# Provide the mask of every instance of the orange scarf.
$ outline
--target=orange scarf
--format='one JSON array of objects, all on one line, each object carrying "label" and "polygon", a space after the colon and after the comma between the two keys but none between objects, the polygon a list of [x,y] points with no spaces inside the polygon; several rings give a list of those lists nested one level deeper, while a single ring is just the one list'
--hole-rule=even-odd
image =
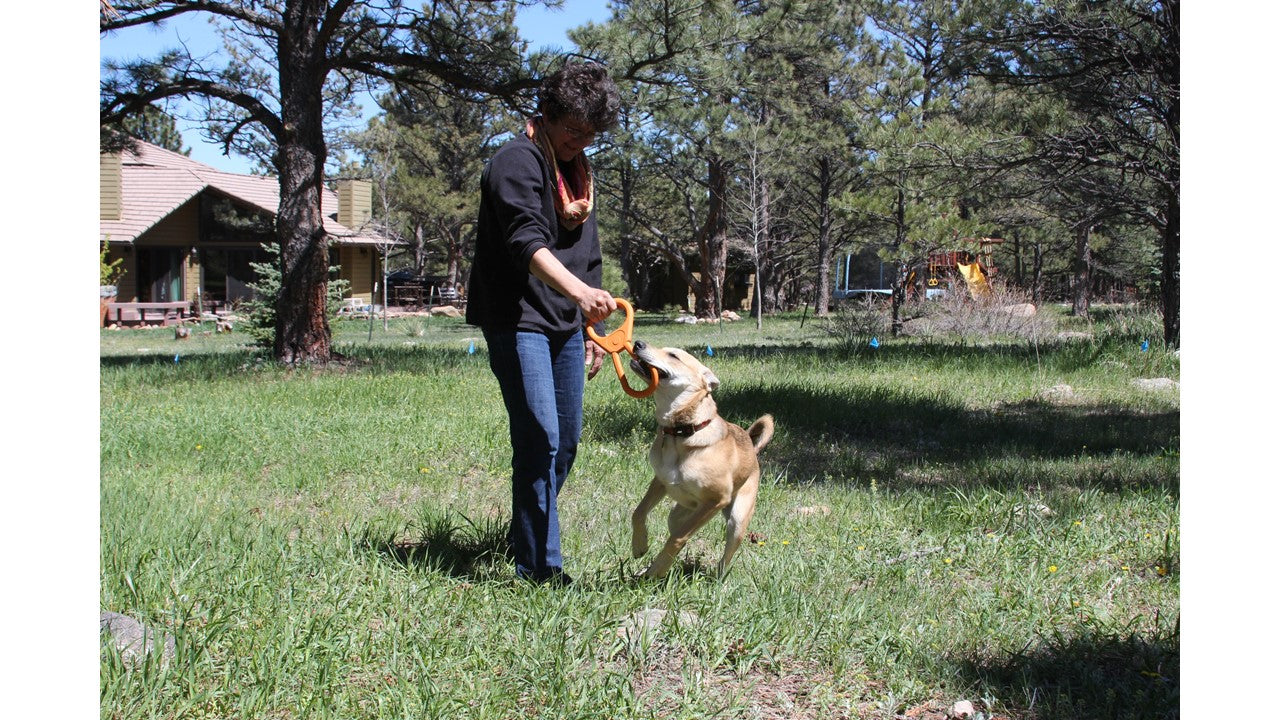
[{"label": "orange scarf", "polygon": [[[551,142],[542,128],[543,118],[540,116],[528,121],[526,125],[526,135],[539,147],[550,166],[557,191],[555,195],[555,207],[560,223],[565,229],[572,230],[578,227],[586,221],[593,208],[594,184],[591,170],[584,151],[579,153],[571,163],[572,182],[567,182],[562,175]],[[574,187],[582,189],[579,196],[574,195]]]}]

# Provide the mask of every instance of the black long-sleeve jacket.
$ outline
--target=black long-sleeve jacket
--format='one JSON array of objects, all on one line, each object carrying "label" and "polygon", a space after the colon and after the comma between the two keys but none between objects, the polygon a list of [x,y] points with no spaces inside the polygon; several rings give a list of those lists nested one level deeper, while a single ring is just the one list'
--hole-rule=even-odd
[{"label": "black long-sleeve jacket", "polygon": [[576,304],[533,275],[529,270],[530,260],[538,249],[546,246],[569,271],[592,287],[601,287],[602,261],[595,211],[576,230],[566,230],[556,219],[551,171],[539,148],[521,132],[495,152],[482,173],[476,245],[467,298],[466,323],[477,326],[541,332],[548,335],[567,335],[582,327],[582,316]]}]

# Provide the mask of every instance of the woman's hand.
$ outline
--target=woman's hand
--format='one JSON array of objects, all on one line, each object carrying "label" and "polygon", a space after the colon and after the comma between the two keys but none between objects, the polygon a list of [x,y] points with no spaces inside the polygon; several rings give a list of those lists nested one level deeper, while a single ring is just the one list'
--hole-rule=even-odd
[{"label": "woman's hand", "polygon": [[583,314],[586,325],[592,325],[605,318],[617,309],[617,304],[611,293],[599,288],[591,287],[567,270],[547,248],[540,248],[531,257],[530,270],[535,276],[575,303]]},{"label": "woman's hand", "polygon": [[588,368],[587,379],[590,380],[597,374],[601,367],[604,359],[608,354],[605,350],[592,340],[588,338],[585,341],[585,352]]},{"label": "woman's hand", "polygon": [[584,316],[586,325],[593,325],[607,317],[617,309],[617,304],[611,293],[599,288],[593,288],[583,285],[583,291],[575,300]]}]

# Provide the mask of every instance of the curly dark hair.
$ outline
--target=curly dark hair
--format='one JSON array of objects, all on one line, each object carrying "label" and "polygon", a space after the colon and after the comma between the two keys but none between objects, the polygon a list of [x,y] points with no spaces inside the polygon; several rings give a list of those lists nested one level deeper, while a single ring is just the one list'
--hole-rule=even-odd
[{"label": "curly dark hair", "polygon": [[609,76],[604,66],[598,63],[568,62],[559,71],[544,79],[539,92],[538,111],[551,121],[566,117],[588,125],[597,132],[615,127],[620,106],[620,97],[616,86]]}]

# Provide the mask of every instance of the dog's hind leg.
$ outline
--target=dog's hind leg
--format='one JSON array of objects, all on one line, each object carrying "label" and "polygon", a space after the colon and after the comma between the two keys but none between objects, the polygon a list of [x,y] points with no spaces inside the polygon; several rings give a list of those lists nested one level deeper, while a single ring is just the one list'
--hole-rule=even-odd
[{"label": "dog's hind leg", "polygon": [[680,522],[663,547],[644,574],[648,579],[663,575],[669,570],[675,559],[693,534],[707,522],[718,511],[726,506],[727,502],[713,502],[704,503],[687,512],[681,512]]},{"label": "dog's hind leg", "polygon": [[718,571],[720,575],[724,576],[735,552],[746,535],[748,525],[754,513],[759,487],[759,472],[746,479],[731,503],[723,510],[726,522],[724,554],[719,564]]},{"label": "dog's hind leg", "polygon": [[655,478],[651,482],[647,492],[633,512],[631,517],[632,529],[632,549],[633,557],[638,558],[642,557],[647,553],[648,545],[647,517],[651,510],[666,495],[665,486]]},{"label": "dog's hind leg", "polygon": [[669,536],[677,534],[679,529],[697,511],[697,506],[689,507],[677,504],[673,504],[669,514],[667,523]]}]

